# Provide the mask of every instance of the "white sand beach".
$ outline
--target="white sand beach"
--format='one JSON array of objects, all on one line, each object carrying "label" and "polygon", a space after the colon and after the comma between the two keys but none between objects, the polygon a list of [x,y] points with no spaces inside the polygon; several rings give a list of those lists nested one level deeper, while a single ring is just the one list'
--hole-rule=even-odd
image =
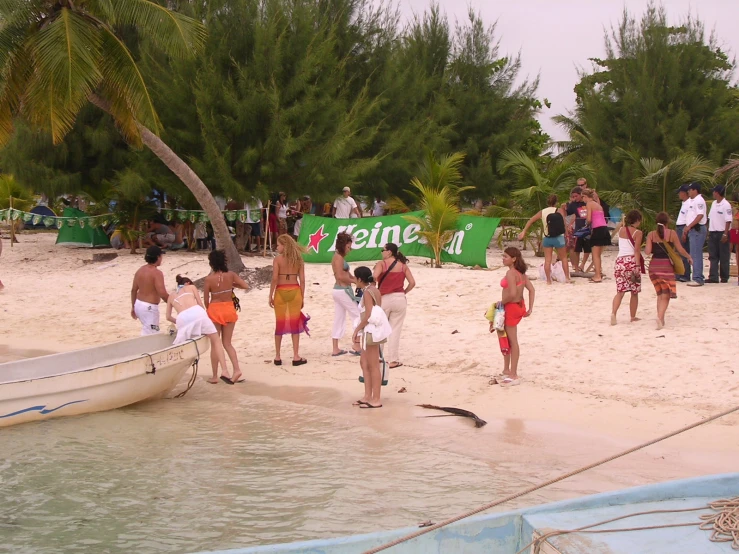
[{"label": "white sand beach", "polygon": [[[739,324],[735,308],[739,295],[735,277],[730,284],[690,288],[678,283],[678,299],[670,303],[665,330],[655,330],[655,291],[645,275],[639,310],[640,322],[628,323],[628,300],[623,304],[618,326],[609,326],[610,306],[616,287],[612,279],[596,285],[579,278],[573,285],[536,283],[534,314],[520,324],[522,385],[506,389],[489,384],[490,375],[503,369],[499,346],[483,317],[487,305],[500,297],[501,262],[498,248],[488,250],[489,271],[450,266],[434,270],[415,258],[411,264],[418,285],[410,294],[401,347],[403,367],[392,370],[389,387],[383,387],[384,408],[363,415],[374,424],[404,428],[404,421],[426,425],[429,434],[455,442],[455,430],[470,424],[454,418],[418,419],[419,403],[467,408],[489,422],[493,433],[515,433],[518,425],[531,425],[553,438],[549,444],[531,444],[530,455],[540,447],[572,468],[739,404],[739,371],[735,357]],[[62,351],[136,337],[140,324],[129,317],[132,273],[143,263],[143,251],[134,256],[122,250],[112,262],[88,263],[93,251],[54,246],[54,233],[24,234],[12,249],[6,239],[0,263],[0,276],[6,287],[0,294],[0,354],[13,350]],[[305,310],[310,316],[311,336],[301,338],[301,353],[310,363],[299,367],[272,365],[274,315],[268,304],[268,287],[240,294],[242,309],[234,340],[247,381],[242,387],[289,401],[308,402],[305,396],[281,393],[284,386],[331,388],[341,394],[331,409],[357,414],[350,404],[360,391],[358,358],[348,355],[332,359],[330,333],[333,314],[331,269],[329,265],[309,265],[306,269],[307,282]],[[734,470],[739,441],[735,430],[739,417],[735,415],[680,436],[614,466],[619,477],[605,486],[645,483],[675,477]],[[166,254],[161,268],[169,289],[179,272],[195,279],[208,274],[207,252]],[[268,266],[272,258],[245,257],[249,268]],[[605,275],[612,275],[613,251],[604,254]],[[210,360],[202,360],[201,376],[210,374]],[[541,260],[535,257],[529,275],[536,275]],[[290,360],[288,341],[283,342],[283,359]],[[459,449],[475,447],[473,442],[460,442]],[[208,391],[203,377],[194,385]],[[349,327],[341,346],[349,347]]]}]

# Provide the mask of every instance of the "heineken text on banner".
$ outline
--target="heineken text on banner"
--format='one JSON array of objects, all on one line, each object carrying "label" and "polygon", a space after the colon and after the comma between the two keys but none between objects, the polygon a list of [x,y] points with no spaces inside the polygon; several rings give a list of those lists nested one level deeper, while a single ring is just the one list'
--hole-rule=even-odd
[{"label": "heineken text on banner", "polygon": [[[309,249],[303,258],[309,263],[330,263],[335,250],[336,235],[344,230],[355,238],[347,261],[365,261],[381,259],[381,248],[388,242],[397,244],[406,256],[417,256],[433,258],[433,254],[423,238],[418,235],[419,225],[410,223],[405,216],[411,215],[422,216],[424,212],[413,212],[406,214],[350,219],[335,219],[304,214],[302,226],[298,242]],[[486,250],[501,219],[460,215],[457,224],[457,231],[442,252],[441,261],[457,263],[462,265],[486,267]]]}]

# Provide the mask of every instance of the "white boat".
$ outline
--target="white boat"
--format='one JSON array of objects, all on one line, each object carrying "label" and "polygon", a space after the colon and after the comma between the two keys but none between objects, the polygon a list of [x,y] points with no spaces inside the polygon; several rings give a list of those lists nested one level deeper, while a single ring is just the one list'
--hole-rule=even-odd
[{"label": "white boat", "polygon": [[123,341],[107,345],[0,364],[0,427],[64,416],[69,416],[114,409],[143,401],[162,397],[176,386],[187,370],[197,362],[209,348],[209,338],[202,337],[177,345],[172,345],[173,337],[167,334],[158,334]]}]

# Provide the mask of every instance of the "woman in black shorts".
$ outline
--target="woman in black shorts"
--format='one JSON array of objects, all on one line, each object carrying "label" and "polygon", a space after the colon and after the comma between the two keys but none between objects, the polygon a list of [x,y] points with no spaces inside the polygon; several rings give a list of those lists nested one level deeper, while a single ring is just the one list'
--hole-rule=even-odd
[{"label": "woman in black shorts", "polygon": [[587,222],[591,229],[590,244],[592,251],[595,273],[591,281],[597,283],[602,282],[602,261],[601,256],[604,247],[611,245],[611,237],[607,225],[604,211],[600,204],[595,201],[595,193],[591,190],[583,191],[583,197],[586,201],[587,215]]}]

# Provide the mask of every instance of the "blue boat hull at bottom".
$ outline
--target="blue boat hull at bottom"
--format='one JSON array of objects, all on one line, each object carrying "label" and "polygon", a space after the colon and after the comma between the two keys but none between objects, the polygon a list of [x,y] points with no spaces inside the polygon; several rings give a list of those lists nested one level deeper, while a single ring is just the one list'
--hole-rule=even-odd
[{"label": "blue boat hull at bottom", "polygon": [[[710,502],[739,496],[739,472],[662,483],[615,491],[508,512],[472,517],[388,549],[395,554],[425,554],[432,553],[455,554],[514,554],[525,547],[537,536],[553,530],[573,529],[626,515],[657,510],[681,510],[706,507]],[[730,543],[709,542],[710,532],[698,529],[699,515],[716,513],[707,509],[700,511],[652,514],[626,519],[598,528],[609,529],[654,526],[661,527],[649,530],[598,534],[566,534],[551,538],[542,547],[541,554],[655,554],[691,553],[713,554],[734,552]],[[333,539],[245,548],[214,552],[209,554],[358,554],[414,532],[416,527]],[[666,528],[659,526],[693,522],[693,526]]]}]

